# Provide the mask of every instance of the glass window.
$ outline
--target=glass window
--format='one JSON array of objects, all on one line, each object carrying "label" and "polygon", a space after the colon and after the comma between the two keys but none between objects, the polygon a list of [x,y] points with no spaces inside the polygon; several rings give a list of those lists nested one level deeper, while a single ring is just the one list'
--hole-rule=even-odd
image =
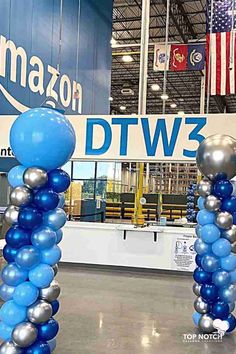
[{"label": "glass window", "polygon": [[73,179],[94,179],[95,177],[95,162],[73,162]]},{"label": "glass window", "polygon": [[68,173],[71,178],[71,166],[72,162],[70,161],[68,162],[63,166],[62,165],[62,169]]}]

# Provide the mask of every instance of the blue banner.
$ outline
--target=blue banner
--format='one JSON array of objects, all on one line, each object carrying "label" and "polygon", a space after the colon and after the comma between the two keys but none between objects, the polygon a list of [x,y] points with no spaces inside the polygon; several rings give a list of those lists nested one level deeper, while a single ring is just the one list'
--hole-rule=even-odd
[{"label": "blue banner", "polygon": [[189,44],[188,47],[188,70],[202,70],[204,69],[205,61],[205,44]]}]

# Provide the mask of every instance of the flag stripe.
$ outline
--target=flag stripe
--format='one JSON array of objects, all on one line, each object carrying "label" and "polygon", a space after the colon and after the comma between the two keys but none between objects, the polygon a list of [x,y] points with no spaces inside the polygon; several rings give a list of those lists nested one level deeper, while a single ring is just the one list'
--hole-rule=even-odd
[{"label": "flag stripe", "polygon": [[[220,53],[219,58],[217,54],[217,60],[219,60],[219,63],[218,61],[217,65],[220,69],[221,82],[220,83],[220,91],[219,93],[217,88],[217,94],[221,95],[225,95],[226,89],[226,32],[224,33],[222,33],[220,37],[221,37],[219,42],[220,44]],[[220,81],[218,77],[217,78],[217,82]],[[218,75],[218,71],[217,69],[217,73]]]},{"label": "flag stripe", "polygon": [[235,92],[235,53],[235,33],[234,30],[231,34],[231,41],[230,52],[230,56],[232,60],[233,61],[230,61],[230,94],[234,94]]},{"label": "flag stripe", "polygon": [[[209,42],[210,50],[210,65],[209,69],[211,74],[211,93],[212,95],[216,95],[217,73],[216,71],[217,67],[217,53],[220,49],[216,50],[217,41],[216,40],[216,34],[211,34],[210,37],[210,44]],[[218,46],[219,48],[219,45]]]},{"label": "flag stripe", "polygon": [[230,54],[231,38],[231,34],[232,33],[228,32],[226,34],[226,69],[225,67],[226,73],[226,93],[230,93]]}]

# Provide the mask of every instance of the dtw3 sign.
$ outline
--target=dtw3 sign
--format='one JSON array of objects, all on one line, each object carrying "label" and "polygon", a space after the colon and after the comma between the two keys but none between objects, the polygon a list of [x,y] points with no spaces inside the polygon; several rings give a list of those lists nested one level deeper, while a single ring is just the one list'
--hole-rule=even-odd
[{"label": "dtw3 sign", "polygon": [[[58,101],[65,109],[69,108],[71,112],[81,113],[82,109],[82,88],[80,83],[70,79],[67,74],[60,74],[57,69],[51,65],[43,63],[43,62],[38,56],[32,55],[29,59],[24,48],[20,46],[17,47],[13,41],[4,37],[3,35],[0,35],[0,78],[6,78],[5,83],[9,77],[9,80],[14,83],[19,82],[20,86],[25,89],[27,88],[33,93],[42,96],[42,104],[44,100],[47,105],[54,107]],[[12,90],[14,94],[9,92],[6,84],[5,86],[0,81],[0,90],[9,103],[20,112],[23,112],[31,108],[21,102],[15,96],[17,90]]]}]

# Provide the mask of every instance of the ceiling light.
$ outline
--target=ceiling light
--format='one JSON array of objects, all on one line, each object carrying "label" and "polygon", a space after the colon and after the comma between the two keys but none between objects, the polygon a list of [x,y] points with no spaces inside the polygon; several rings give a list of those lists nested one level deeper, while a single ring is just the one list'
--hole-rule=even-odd
[{"label": "ceiling light", "polygon": [[123,111],[125,111],[126,110],[126,106],[120,106],[120,110]]},{"label": "ceiling light", "polygon": [[184,116],[185,114],[185,112],[183,111],[179,111],[178,114],[178,116]]},{"label": "ceiling light", "polygon": [[117,43],[116,39],[112,37],[110,43],[112,48],[114,48],[115,47]]},{"label": "ceiling light", "polygon": [[109,99],[109,101],[113,102],[111,101],[113,101],[113,97],[110,96]]},{"label": "ceiling light", "polygon": [[151,87],[152,91],[159,91],[160,90],[160,86],[157,84],[152,84]]},{"label": "ceiling light", "polygon": [[166,94],[162,94],[161,97],[162,100],[168,100],[169,96]]},{"label": "ceiling light", "polygon": [[171,103],[170,106],[172,108],[176,108],[177,106],[177,104],[175,103]]},{"label": "ceiling light", "polygon": [[134,60],[133,57],[131,55],[123,55],[122,57],[122,61],[126,63],[134,62],[132,61]]}]

